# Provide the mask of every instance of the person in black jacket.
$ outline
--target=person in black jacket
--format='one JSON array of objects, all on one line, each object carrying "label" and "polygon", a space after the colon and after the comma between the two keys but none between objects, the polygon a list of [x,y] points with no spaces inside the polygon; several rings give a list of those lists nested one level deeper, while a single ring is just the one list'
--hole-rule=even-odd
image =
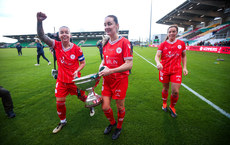
[{"label": "person in black jacket", "polygon": [[49,66],[51,63],[46,57],[45,58],[43,47],[44,49],[44,47],[39,39],[35,39],[37,40],[35,41],[37,44],[37,64],[35,64],[35,66],[39,66],[40,64],[39,65],[40,57],[41,56],[42,56],[44,60],[45,59],[48,63]]},{"label": "person in black jacket", "polygon": [[13,110],[13,104],[11,96],[9,91],[1,86],[0,87],[0,97],[2,98],[2,102],[5,112],[9,118],[14,118],[16,116]]},{"label": "person in black jacket", "polygon": [[18,52],[18,56],[20,56],[21,55],[22,57],[22,47],[19,42],[18,44],[17,42],[16,47]]},{"label": "person in black jacket", "polygon": [[96,45],[97,45],[98,48],[100,53],[101,60],[103,60],[103,49],[102,40],[99,40]]}]

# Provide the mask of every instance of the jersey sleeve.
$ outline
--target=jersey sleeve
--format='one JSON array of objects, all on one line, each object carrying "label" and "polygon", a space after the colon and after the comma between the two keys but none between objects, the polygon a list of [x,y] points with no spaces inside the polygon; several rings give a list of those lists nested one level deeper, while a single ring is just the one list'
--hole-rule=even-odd
[{"label": "jersey sleeve", "polygon": [[164,47],[164,42],[159,45],[161,46],[159,46],[157,51],[158,51],[162,52]]},{"label": "jersey sleeve", "polygon": [[125,39],[125,40],[123,44],[123,51],[124,53],[123,54],[124,60],[132,60],[133,58],[133,54],[129,40]]},{"label": "jersey sleeve", "polygon": [[83,52],[80,47],[77,46],[77,52],[78,60],[80,61],[84,61],[85,59],[84,54],[83,56]]},{"label": "jersey sleeve", "polygon": [[53,49],[55,50],[57,48],[58,44],[59,43],[61,42],[54,40],[52,46]]},{"label": "jersey sleeve", "polygon": [[182,41],[182,52],[186,51],[186,48],[185,43],[186,42]]}]

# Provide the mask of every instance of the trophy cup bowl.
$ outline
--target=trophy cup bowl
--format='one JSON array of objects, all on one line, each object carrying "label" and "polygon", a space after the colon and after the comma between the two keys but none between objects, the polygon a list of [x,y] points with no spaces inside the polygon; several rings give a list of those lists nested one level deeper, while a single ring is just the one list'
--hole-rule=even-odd
[{"label": "trophy cup bowl", "polygon": [[73,81],[78,88],[84,91],[87,91],[88,93],[87,99],[86,99],[85,103],[85,107],[88,108],[100,105],[102,103],[102,99],[100,95],[99,95],[94,92],[94,88],[96,87],[100,80],[100,78],[97,72],[96,74],[92,74],[78,78],[74,79]]}]

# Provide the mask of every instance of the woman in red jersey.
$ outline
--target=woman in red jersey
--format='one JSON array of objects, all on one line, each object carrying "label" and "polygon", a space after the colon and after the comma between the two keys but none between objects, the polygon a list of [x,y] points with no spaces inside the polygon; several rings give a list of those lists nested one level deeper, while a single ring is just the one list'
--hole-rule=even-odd
[{"label": "woman in red jersey", "polygon": [[[77,77],[80,77],[81,75],[80,71],[84,68],[85,64],[85,58],[82,51],[80,47],[79,47],[75,44],[70,42],[71,35],[70,30],[68,27],[64,26],[60,27],[59,30],[59,37],[61,41],[57,41],[46,36],[44,32],[42,23],[47,17],[44,13],[38,12],[37,15],[37,33],[40,39],[44,42],[50,47],[54,48],[56,55],[58,67],[58,75],[55,90],[56,101],[57,109],[57,113],[60,119],[60,123],[58,125],[53,131],[53,133],[57,133],[58,132],[65,126],[67,122],[66,119],[66,104],[65,106],[66,96],[69,94],[74,95],[78,95],[79,99],[84,102],[85,102],[87,96],[86,96],[84,91],[80,91],[79,96],[78,94],[77,87],[72,80]],[[91,110],[90,115],[94,115],[94,111],[92,107],[90,110]]]},{"label": "woman in red jersey", "polygon": [[[182,79],[182,70],[184,75],[188,75],[188,71],[186,65],[187,61],[186,54],[186,49],[185,44],[183,41],[176,39],[176,38],[178,31],[178,27],[174,25],[168,28],[167,36],[166,41],[160,44],[156,54],[155,59],[157,66],[158,71],[159,69],[159,81],[162,82],[163,86],[162,94],[163,104],[162,108],[166,113],[167,111],[167,102],[169,86],[169,82],[171,82],[171,103],[169,107],[169,110],[171,111],[171,115],[174,119],[177,116],[175,106],[178,100],[179,96],[179,90],[181,85]],[[182,68],[181,63],[182,61],[183,66],[183,70]],[[161,61],[158,60],[161,58]]]},{"label": "woman in red jersey", "polygon": [[[112,136],[112,139],[117,139],[121,133],[123,120],[125,115],[125,105],[124,107],[126,93],[128,86],[128,79],[129,71],[132,67],[133,63],[133,59],[132,54],[130,43],[127,39],[123,37],[118,35],[119,26],[117,17],[113,15],[110,15],[105,18],[104,25],[105,31],[109,38],[106,44],[103,45],[103,59],[100,67],[104,66],[106,68],[98,74],[103,77],[102,94],[103,103],[102,101],[102,109],[105,115],[110,122],[109,126],[104,129],[104,134],[108,134],[111,132],[112,128],[116,126],[116,129]],[[116,100],[117,109],[118,121],[116,122],[113,115],[113,111],[110,106],[111,102],[111,98]]]}]

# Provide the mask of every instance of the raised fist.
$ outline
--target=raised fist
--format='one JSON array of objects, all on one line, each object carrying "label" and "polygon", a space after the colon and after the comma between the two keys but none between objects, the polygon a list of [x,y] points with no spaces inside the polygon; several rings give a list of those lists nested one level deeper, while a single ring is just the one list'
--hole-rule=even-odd
[{"label": "raised fist", "polygon": [[38,12],[37,15],[37,20],[41,22],[42,21],[46,19],[47,17],[44,13],[40,12]]}]

